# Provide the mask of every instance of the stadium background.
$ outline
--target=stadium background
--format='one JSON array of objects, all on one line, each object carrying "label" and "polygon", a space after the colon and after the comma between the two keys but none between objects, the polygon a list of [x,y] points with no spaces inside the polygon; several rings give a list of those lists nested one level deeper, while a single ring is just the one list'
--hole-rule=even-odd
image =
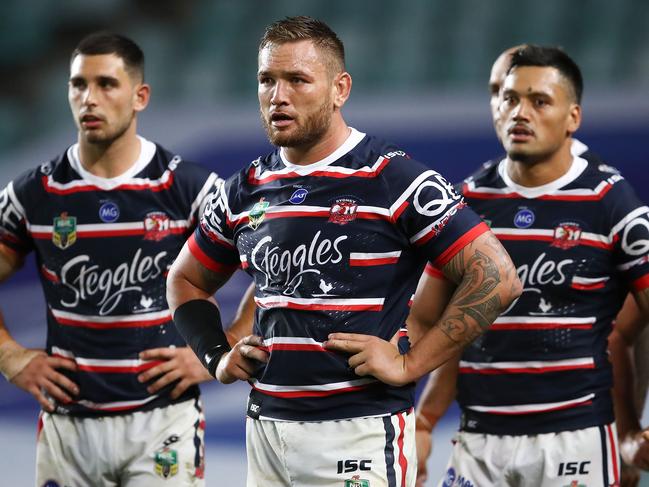
[{"label": "stadium background", "polygon": [[[256,97],[256,50],[265,24],[287,15],[309,14],[329,22],[346,44],[348,68],[354,80],[352,96],[344,111],[349,124],[360,130],[389,138],[455,182],[470,173],[480,163],[501,153],[492,131],[488,106],[487,80],[492,61],[506,47],[525,42],[561,45],[580,63],[585,77],[584,122],[577,136],[629,179],[644,200],[649,202],[647,141],[649,131],[649,2],[642,0],[531,1],[527,0],[331,0],[327,1],[143,0],[5,0],[0,6],[0,188],[19,173],[61,153],[74,139],[75,130],[67,103],[68,55],[82,36],[96,29],[109,29],[133,37],[143,48],[147,57],[146,76],[153,89],[151,104],[140,120],[140,133],[226,176],[268,149],[259,121]],[[244,406],[248,385],[224,386],[213,383],[203,388],[207,417],[208,485],[242,485],[245,475]],[[37,408],[30,396],[0,380],[0,485],[32,485]],[[31,259],[22,272],[0,288],[0,304],[11,332],[24,344],[43,347],[45,309]],[[436,480],[443,472],[458,414],[455,406],[440,426],[431,463],[432,477]],[[241,273],[219,296],[226,317],[231,316],[248,278]]]}]

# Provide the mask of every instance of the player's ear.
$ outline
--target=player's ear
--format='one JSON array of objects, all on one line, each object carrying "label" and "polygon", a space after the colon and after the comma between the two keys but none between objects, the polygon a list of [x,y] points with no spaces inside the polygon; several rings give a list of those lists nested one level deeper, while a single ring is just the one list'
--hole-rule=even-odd
[{"label": "player's ear", "polygon": [[140,83],[135,87],[134,94],[134,98],[133,103],[134,111],[139,112],[145,109],[148,104],[150,97],[150,85],[144,83]]},{"label": "player's ear", "polygon": [[349,73],[344,71],[337,74],[334,79],[332,88],[334,93],[333,100],[335,110],[336,109],[340,109],[345,103],[349,97],[351,91],[352,81],[351,77]]},{"label": "player's ear", "polygon": [[571,135],[577,131],[581,123],[582,112],[581,111],[581,106],[575,103],[572,103],[569,109],[568,117],[567,132]]}]

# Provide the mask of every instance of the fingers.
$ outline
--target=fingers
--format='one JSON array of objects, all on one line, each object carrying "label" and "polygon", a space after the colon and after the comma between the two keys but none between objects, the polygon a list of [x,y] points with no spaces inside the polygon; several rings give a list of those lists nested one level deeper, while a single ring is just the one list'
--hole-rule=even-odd
[{"label": "fingers", "polygon": [[192,384],[192,382],[187,379],[182,379],[173,389],[170,394],[171,399],[176,399],[182,395]]},{"label": "fingers", "polygon": [[[57,371],[53,371],[49,377],[50,381],[60,387],[68,391],[75,396],[79,394],[79,388],[75,383],[65,376]],[[70,397],[68,402],[72,400]]]},{"label": "fingers", "polygon": [[172,347],[164,347],[158,348],[150,349],[140,352],[139,357],[142,360],[169,360],[175,357],[179,349]]},{"label": "fingers", "polygon": [[160,362],[156,365],[150,368],[138,375],[138,381],[141,383],[147,382],[160,375],[164,374],[168,372],[174,368],[174,364],[168,360],[164,362]]},{"label": "fingers", "polygon": [[245,359],[250,360],[255,360],[264,363],[268,362],[269,353],[254,346],[248,345],[239,345],[238,350],[239,354]]},{"label": "fingers", "polygon": [[33,395],[44,410],[48,412],[52,412],[56,409],[53,403],[48,397],[46,397],[43,393],[40,388],[34,386],[33,390],[28,391]]},{"label": "fingers", "polygon": [[50,356],[46,359],[49,366],[54,369],[58,368],[62,368],[73,371],[77,371],[77,365],[73,360],[65,358],[57,357],[52,357]]},{"label": "fingers", "polygon": [[67,404],[71,403],[73,399],[60,387],[55,383],[51,381],[47,381],[43,387],[52,399],[63,404]]},{"label": "fingers", "polygon": [[249,335],[241,339],[239,343],[256,347],[260,347],[264,345],[264,342],[263,337],[255,335]]},{"label": "fingers", "polygon": [[[182,374],[178,369],[174,369],[176,370],[171,370],[163,375],[154,382],[147,387],[147,391],[151,394],[154,394],[173,382],[181,378]],[[184,380],[188,380],[186,377]]]},{"label": "fingers", "polygon": [[341,352],[352,353],[357,353],[361,351],[365,348],[372,338],[377,338],[372,336],[347,333],[333,333],[328,336],[328,340],[323,343],[324,348]]}]

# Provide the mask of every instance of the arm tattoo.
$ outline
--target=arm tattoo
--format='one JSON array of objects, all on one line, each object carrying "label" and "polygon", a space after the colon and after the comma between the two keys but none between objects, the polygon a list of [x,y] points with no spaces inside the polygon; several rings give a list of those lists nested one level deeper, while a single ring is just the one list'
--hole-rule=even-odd
[{"label": "arm tattoo", "polygon": [[[498,265],[490,256],[477,249],[465,265],[463,251],[459,252],[444,269],[446,274],[458,281],[459,285],[447,309],[453,314],[449,316],[443,316],[439,324],[441,330],[454,342],[461,345],[471,342],[486,330],[503,309],[498,289],[502,279]],[[499,243],[495,249],[500,256],[501,252]]]}]

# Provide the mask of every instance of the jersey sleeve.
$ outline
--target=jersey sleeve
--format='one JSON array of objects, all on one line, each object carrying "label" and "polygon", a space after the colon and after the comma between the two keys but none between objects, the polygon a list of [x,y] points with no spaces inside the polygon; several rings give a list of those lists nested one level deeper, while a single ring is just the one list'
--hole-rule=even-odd
[{"label": "jersey sleeve", "polygon": [[22,177],[9,183],[0,193],[0,246],[23,257],[33,249],[33,241],[27,226],[28,221],[25,208],[22,202],[25,198],[25,194],[27,189],[27,176]]},{"label": "jersey sleeve", "polygon": [[613,176],[614,183],[612,189],[607,193],[603,202],[606,209],[611,211],[611,218],[612,226],[608,239],[613,247],[613,259],[617,270],[621,273],[631,289],[635,291],[639,291],[649,288],[649,208],[640,201],[629,183],[620,176]]},{"label": "jersey sleeve", "polygon": [[428,260],[440,268],[450,261],[460,250],[488,229],[479,217],[466,203],[464,199],[446,179],[437,172],[415,161],[404,161],[402,167],[406,171],[390,175],[399,191],[391,208],[391,215],[403,229],[411,244],[419,248]]},{"label": "jersey sleeve", "polygon": [[221,184],[217,190],[209,195],[206,206],[201,217],[200,222],[188,241],[188,246],[193,256],[197,259],[208,269],[214,272],[230,274],[239,267],[239,255],[234,243],[232,229],[229,224],[227,195],[225,185]]}]

